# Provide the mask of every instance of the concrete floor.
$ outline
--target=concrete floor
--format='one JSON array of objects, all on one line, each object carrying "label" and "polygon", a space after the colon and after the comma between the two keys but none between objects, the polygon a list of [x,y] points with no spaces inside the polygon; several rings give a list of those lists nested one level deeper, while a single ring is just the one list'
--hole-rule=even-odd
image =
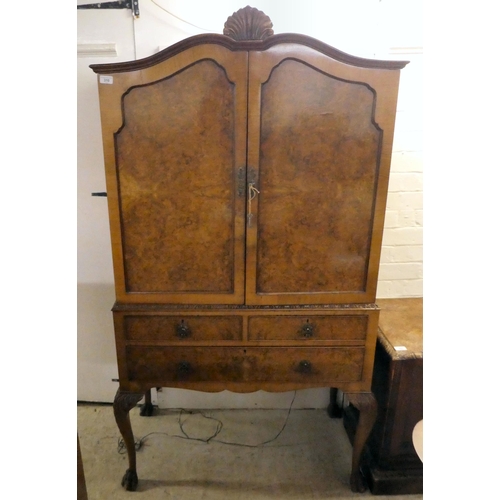
[{"label": "concrete floor", "polygon": [[121,479],[127,467],[127,457],[124,450],[119,450],[119,434],[110,405],[86,405],[78,405],[78,432],[89,500],[139,499],[212,500],[262,500],[283,498],[299,500],[369,498],[384,500],[421,500],[423,495],[373,496],[368,489],[365,493],[351,493],[349,485],[351,446],[340,419],[330,419],[325,410],[255,410],[205,410],[201,412],[190,412],[178,410],[157,410],[153,417],[140,417],[138,408],[131,410],[130,415],[136,440],[145,438],[137,455],[139,485],[136,492],[127,492],[120,486]]}]

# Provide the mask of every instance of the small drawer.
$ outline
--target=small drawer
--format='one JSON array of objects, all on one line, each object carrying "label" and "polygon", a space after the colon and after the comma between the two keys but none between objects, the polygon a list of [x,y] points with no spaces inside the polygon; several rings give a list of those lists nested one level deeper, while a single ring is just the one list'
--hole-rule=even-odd
[{"label": "small drawer", "polygon": [[130,315],[125,315],[124,320],[124,331],[126,340],[143,341],[172,341],[187,340],[191,341],[212,340],[242,340],[242,318],[238,316],[202,316]]},{"label": "small drawer", "polygon": [[169,382],[177,383],[188,382],[211,382],[274,383],[290,383],[332,386],[339,382],[355,382],[361,380],[363,368],[365,350],[361,347],[337,348],[264,348],[257,347],[243,348],[189,347],[127,346],[127,369],[130,380],[168,386]]},{"label": "small drawer", "polygon": [[249,339],[256,340],[365,340],[368,326],[368,319],[367,315],[303,316],[293,316],[254,316],[249,319]]}]

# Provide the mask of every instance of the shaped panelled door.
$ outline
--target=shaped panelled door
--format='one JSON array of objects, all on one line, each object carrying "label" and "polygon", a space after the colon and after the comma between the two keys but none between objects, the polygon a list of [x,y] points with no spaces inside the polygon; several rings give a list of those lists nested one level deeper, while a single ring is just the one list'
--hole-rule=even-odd
[{"label": "shaped panelled door", "polygon": [[[386,114],[388,109],[395,112],[395,101],[376,95],[382,79],[359,68],[349,67],[308,48],[290,44],[251,54],[249,86],[249,171],[257,193],[249,206],[253,213],[247,228],[250,251],[247,260],[247,302],[252,304],[337,303],[374,302],[381,240],[380,234],[373,238],[373,226],[379,227],[383,216],[386,194],[384,188],[378,189],[377,177],[382,171],[387,179],[391,145],[388,139],[384,144],[384,130],[390,130],[386,137],[392,137],[393,120]],[[383,78],[393,78],[394,72],[386,72]]]},{"label": "shaped panelled door", "polygon": [[116,176],[111,180],[119,206],[119,223],[114,226],[114,236],[119,242],[115,263],[117,294],[120,300],[144,302],[243,303],[244,257],[244,171],[246,156],[246,83],[247,53],[233,53],[217,46],[220,57],[203,57],[203,47],[197,47],[167,61],[162,66],[133,72],[123,95],[117,86],[114,106],[118,106],[123,121],[113,132],[114,142],[110,144],[108,154],[116,163]]}]

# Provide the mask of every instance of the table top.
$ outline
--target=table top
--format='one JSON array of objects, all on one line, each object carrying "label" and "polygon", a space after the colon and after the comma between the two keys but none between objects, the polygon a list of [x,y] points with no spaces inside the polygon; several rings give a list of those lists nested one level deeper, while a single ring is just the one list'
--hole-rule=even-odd
[{"label": "table top", "polygon": [[379,329],[378,336],[379,340],[394,359],[423,358],[423,298],[406,298],[402,299],[380,299],[375,302],[380,308]]}]

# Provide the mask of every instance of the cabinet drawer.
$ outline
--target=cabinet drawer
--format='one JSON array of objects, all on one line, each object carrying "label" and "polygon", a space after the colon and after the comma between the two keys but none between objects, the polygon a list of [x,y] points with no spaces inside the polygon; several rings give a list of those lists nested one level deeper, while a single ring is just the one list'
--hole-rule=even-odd
[{"label": "cabinet drawer", "polygon": [[160,315],[156,316],[136,315],[126,315],[124,319],[124,331],[126,340],[170,341],[186,339],[191,341],[202,340],[242,340],[242,318],[238,316],[172,316]]},{"label": "cabinet drawer", "polygon": [[335,348],[265,348],[256,347],[246,348],[186,347],[128,346],[126,353],[129,379],[133,381],[147,382],[159,386],[173,382],[249,382],[253,383],[280,382],[324,384],[328,386],[336,382],[355,382],[361,380],[365,352],[363,347]]},{"label": "cabinet drawer", "polygon": [[249,318],[249,339],[256,340],[365,340],[368,322],[368,315],[352,315],[320,316],[311,315],[312,316],[255,316]]}]

